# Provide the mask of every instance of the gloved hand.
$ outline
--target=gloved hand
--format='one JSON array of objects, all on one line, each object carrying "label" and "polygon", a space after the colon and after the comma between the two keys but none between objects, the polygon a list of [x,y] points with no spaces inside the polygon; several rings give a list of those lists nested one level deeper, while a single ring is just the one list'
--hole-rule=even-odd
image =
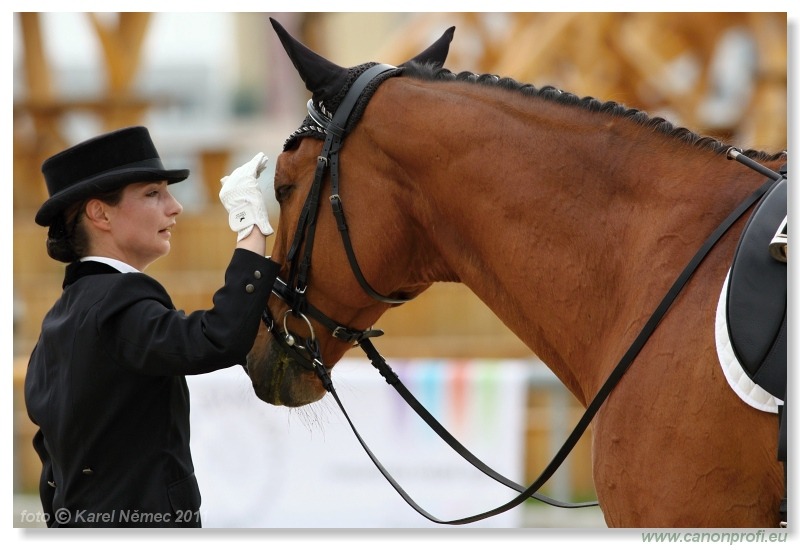
[{"label": "gloved hand", "polygon": [[229,213],[229,224],[232,230],[238,233],[237,242],[248,236],[252,231],[254,224],[266,237],[274,232],[267,215],[261,190],[258,185],[257,180],[267,163],[268,157],[262,153],[258,153],[253,159],[236,169],[229,175],[221,178],[222,187],[219,194],[220,199],[223,205]]}]

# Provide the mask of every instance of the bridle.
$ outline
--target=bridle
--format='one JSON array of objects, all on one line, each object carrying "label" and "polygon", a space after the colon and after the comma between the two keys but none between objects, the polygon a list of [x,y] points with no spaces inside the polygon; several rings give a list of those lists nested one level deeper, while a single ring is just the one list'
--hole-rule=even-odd
[{"label": "bridle", "polygon": [[[365,88],[374,79],[390,71],[398,71],[396,67],[383,64],[377,64],[367,69],[356,79],[332,118],[319,112],[309,99],[307,106],[309,115],[324,131],[326,136],[322,150],[318,157],[314,179],[303,206],[287,257],[286,262],[290,267],[288,282],[276,279],[272,292],[289,306],[280,323],[273,319],[267,307],[262,314],[262,319],[279,344],[300,364],[318,374],[327,390],[331,391],[332,385],[329,376],[331,369],[323,364],[317,340],[309,318],[314,319],[330,331],[333,337],[354,345],[370,338],[382,335],[382,331],[373,329],[361,330],[351,328],[335,321],[309,303],[306,296],[317,221],[325,173],[329,168],[332,189],[329,200],[351,269],[360,285],[369,296],[378,301],[391,304],[401,304],[409,299],[385,296],[374,290],[363,275],[356,258],[345,219],[343,205],[339,192],[339,154],[343,141],[348,118]],[[309,328],[309,337],[301,339],[288,332],[285,321],[289,313],[304,321]]]},{"label": "bridle", "polygon": [[[385,296],[374,290],[363,275],[352,247],[339,190],[339,153],[346,131],[348,120],[361,95],[372,80],[390,71],[400,71],[391,65],[376,64],[365,71],[355,80],[332,117],[320,112],[309,99],[307,106],[310,118],[324,130],[326,136],[321,153],[318,157],[314,180],[303,207],[287,258],[290,267],[288,281],[276,279],[272,293],[289,306],[279,322],[274,319],[266,306],[261,318],[278,344],[303,367],[316,373],[325,389],[332,394],[357,439],[377,468],[408,504],[427,519],[439,524],[462,525],[488,518],[506,511],[531,498],[559,507],[578,508],[597,505],[597,502],[565,503],[549,498],[537,492],[557,470],[580,439],[601,406],[637,356],[691,276],[714,245],[741,216],[782,176],[731,150],[729,156],[766,175],[769,179],[734,210],[706,240],[678,277],[630,347],[604,383],[565,442],[538,478],[527,489],[497,473],[464,448],[411,394],[372,344],[371,338],[383,335],[382,331],[375,329],[357,330],[338,323],[308,302],[306,294],[318,212],[325,173],[329,169],[332,189],[329,200],[351,269],[361,287],[372,299],[389,304],[405,303],[408,299]],[[324,365],[311,319],[317,321],[339,340],[361,347],[381,375],[437,434],[469,463],[494,480],[521,493],[505,504],[481,514],[454,520],[440,520],[423,509],[398,484],[375,456],[358,433],[336,392],[330,376],[332,367]],[[289,332],[286,322],[289,314],[303,321],[308,327],[309,336],[304,339]]]}]

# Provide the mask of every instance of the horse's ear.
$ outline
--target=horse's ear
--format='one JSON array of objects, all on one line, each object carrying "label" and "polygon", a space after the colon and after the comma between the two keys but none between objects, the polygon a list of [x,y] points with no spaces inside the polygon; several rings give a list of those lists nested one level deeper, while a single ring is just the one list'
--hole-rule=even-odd
[{"label": "horse's ear", "polygon": [[270,18],[271,23],[289,57],[309,91],[314,95],[315,99],[329,99],[337,94],[347,82],[348,70],[329,61],[311,50],[293,37],[274,19]]},{"label": "horse's ear", "polygon": [[449,47],[454,35],[455,27],[453,26],[446,30],[441,37],[425,50],[413,58],[401,65],[406,65],[412,62],[423,63],[433,63],[440,67],[444,65],[447,56],[449,52]]}]

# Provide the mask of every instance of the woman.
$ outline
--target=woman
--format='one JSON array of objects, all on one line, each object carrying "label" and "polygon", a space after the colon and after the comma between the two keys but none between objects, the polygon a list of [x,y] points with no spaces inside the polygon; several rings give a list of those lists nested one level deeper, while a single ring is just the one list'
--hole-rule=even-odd
[{"label": "woman", "polygon": [[67,263],[62,295],[44,318],[40,337],[29,361],[25,384],[27,413],[38,427],[33,444],[42,461],[40,496],[49,527],[107,527],[112,526],[199,527],[201,499],[189,447],[189,396],[185,375],[205,373],[243,363],[257,333],[260,317],[279,267],[265,256],[265,237],[272,233],[257,180],[268,159],[261,153],[224,179],[220,197],[229,214],[230,228],[237,233],[237,244],[225,275],[225,284],[214,295],[212,309],[188,314],[175,309],[164,287],[143,272],[151,263],[169,252],[171,232],[182,209],[167,187],[188,177],[189,170],[165,170],[146,128],[133,126],[100,136],[70,148],[46,160],[42,167],[50,196],[37,213],[36,223],[49,227],[47,249],[52,258]]}]

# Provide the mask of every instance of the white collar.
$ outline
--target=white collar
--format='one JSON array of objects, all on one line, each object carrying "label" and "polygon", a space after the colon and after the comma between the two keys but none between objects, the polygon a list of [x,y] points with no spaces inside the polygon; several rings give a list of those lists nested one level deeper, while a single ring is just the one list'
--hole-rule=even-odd
[{"label": "white collar", "polygon": [[139,273],[140,271],[126,263],[116,259],[98,256],[87,256],[80,259],[81,262],[88,261],[93,261],[103,263],[112,267],[123,273]]}]

